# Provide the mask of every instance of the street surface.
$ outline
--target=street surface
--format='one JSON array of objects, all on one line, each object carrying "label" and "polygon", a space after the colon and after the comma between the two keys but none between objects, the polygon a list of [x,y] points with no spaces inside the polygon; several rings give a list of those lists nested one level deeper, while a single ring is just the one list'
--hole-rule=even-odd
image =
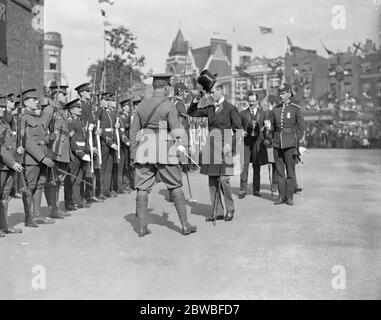
[{"label": "street surface", "polygon": [[[381,150],[311,150],[305,156],[304,173],[304,200],[301,194],[295,196],[295,206],[273,206],[269,189],[267,166],[262,168],[262,198],[255,198],[251,193],[243,200],[238,200],[239,177],[233,177],[232,182],[236,203],[236,218],[230,223],[219,221],[215,227],[204,220],[211,212],[207,181],[207,177],[194,173],[190,175],[192,190],[197,203],[189,203],[189,221],[198,226],[198,233],[185,237],[181,235],[180,224],[173,204],[167,201],[168,197],[163,184],[156,185],[150,197],[149,211],[151,235],[141,239],[136,236],[135,194],[126,195],[95,205],[90,209],[76,211],[72,217],[38,229],[25,229],[23,225],[22,202],[14,199],[10,205],[11,223],[25,230],[22,235],[8,236],[0,241],[0,299],[381,299]],[[302,186],[301,166],[297,165],[298,184]],[[43,276],[45,271],[46,282],[35,281]],[[187,198],[189,194],[186,185],[184,191]],[[45,289],[35,290],[45,285]]]}]

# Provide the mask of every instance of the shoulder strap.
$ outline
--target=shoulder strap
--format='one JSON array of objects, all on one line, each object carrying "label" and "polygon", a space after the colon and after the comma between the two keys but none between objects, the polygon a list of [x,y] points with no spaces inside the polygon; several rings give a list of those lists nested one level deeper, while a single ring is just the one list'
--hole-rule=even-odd
[{"label": "shoulder strap", "polygon": [[167,99],[165,97],[162,101],[153,108],[147,119],[142,126],[142,129],[148,128],[147,127],[149,123],[149,122],[153,116],[154,114],[162,103]]}]

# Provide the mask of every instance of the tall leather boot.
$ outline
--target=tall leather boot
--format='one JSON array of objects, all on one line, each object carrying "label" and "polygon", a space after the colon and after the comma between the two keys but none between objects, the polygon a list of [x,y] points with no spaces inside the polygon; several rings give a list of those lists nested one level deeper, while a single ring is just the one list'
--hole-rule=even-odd
[{"label": "tall leather boot", "polygon": [[3,200],[2,201],[2,206],[4,210],[5,228],[2,228],[3,232],[6,234],[18,234],[22,233],[22,231],[21,229],[17,229],[10,227],[7,221],[8,213],[9,199],[10,201],[9,197],[7,197]]},{"label": "tall leather boot", "polygon": [[182,225],[182,231],[183,235],[188,235],[197,231],[197,227],[189,224],[188,220],[187,219],[187,213],[185,197],[182,188],[178,188],[170,191],[172,195],[174,202],[180,221]]},{"label": "tall leather boot", "polygon": [[41,214],[41,206],[42,194],[42,190],[36,190],[34,194],[32,199],[33,205],[33,215],[36,223],[39,224],[52,224],[55,222],[54,219],[46,217],[42,217]]},{"label": "tall leather boot", "polygon": [[56,186],[48,185],[50,186],[45,187],[45,196],[48,204],[49,212],[49,217],[53,219],[64,219],[64,215],[61,214],[58,210],[56,199]]},{"label": "tall leather boot", "polygon": [[70,213],[66,212],[60,211],[58,207],[59,199],[59,193],[61,186],[63,182],[60,180],[58,180],[57,185],[53,188],[54,192],[54,205],[56,209],[56,212],[60,215],[64,217],[70,217],[71,215]]},{"label": "tall leather boot", "polygon": [[5,214],[5,210],[4,205],[2,199],[0,202],[0,237],[5,237],[5,233],[2,231],[8,228],[7,219]]},{"label": "tall leather boot", "polygon": [[142,192],[140,191],[137,196],[136,199],[136,213],[138,218],[139,224],[139,232],[138,230],[139,237],[143,237],[151,233],[152,232],[148,229],[145,217],[148,205],[148,193],[146,192]]},{"label": "tall leather boot", "polygon": [[32,206],[33,198],[31,190],[28,195],[24,193],[22,196],[22,199],[24,208],[25,216],[25,226],[31,228],[38,228],[38,225],[35,223],[34,218],[32,212]]}]

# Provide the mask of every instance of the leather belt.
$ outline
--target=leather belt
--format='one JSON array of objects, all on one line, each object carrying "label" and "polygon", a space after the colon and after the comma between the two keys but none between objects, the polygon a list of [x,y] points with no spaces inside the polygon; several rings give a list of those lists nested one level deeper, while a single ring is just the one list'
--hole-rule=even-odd
[{"label": "leather belt", "polygon": [[110,133],[108,132],[112,132],[115,130],[112,128],[105,128],[104,131]]}]

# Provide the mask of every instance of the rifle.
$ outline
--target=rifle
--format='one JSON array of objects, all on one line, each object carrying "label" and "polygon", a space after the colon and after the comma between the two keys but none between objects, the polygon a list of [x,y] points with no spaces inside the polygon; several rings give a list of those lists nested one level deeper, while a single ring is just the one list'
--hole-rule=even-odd
[{"label": "rifle", "polygon": [[[23,79],[21,79],[20,92],[20,101],[17,112],[16,127],[16,148],[17,150],[20,147],[24,148],[26,140],[26,124],[25,122],[24,135],[22,138],[21,118],[24,101],[23,94]],[[26,180],[24,174],[16,172],[15,179],[15,190],[16,194],[21,193],[28,195],[28,189]],[[19,155],[16,149],[15,157],[16,162],[21,164],[23,161],[22,155]],[[25,151],[24,156],[25,158]]]},{"label": "rifle", "polygon": [[[87,130],[89,147],[90,149],[91,167],[91,174],[95,173],[94,172],[94,153],[93,149],[94,145],[93,140],[93,131],[91,130]],[[94,105],[95,92],[95,88],[97,76],[97,73],[95,72],[93,88],[93,90],[90,102],[90,110],[92,113],[93,103]]]},{"label": "rifle", "polygon": [[[120,139],[119,128],[115,128],[116,137],[117,143],[117,160],[119,164],[119,162],[121,158],[121,148]],[[120,124],[119,115],[119,92],[117,89],[115,94],[116,100],[116,108],[115,113],[116,121],[115,125],[118,124]]]},{"label": "rifle", "polygon": [[[58,87],[55,100],[53,115],[51,123],[49,128],[49,132],[50,134],[55,133],[55,126],[56,116],[58,108],[58,98],[60,90],[60,85],[58,85]],[[47,178],[48,182],[51,174],[52,184],[52,185],[56,186],[57,184],[57,176],[56,172],[55,167],[51,167],[48,173],[48,180]],[[54,141],[52,141],[49,136],[49,141],[47,151],[47,156],[51,159],[53,159],[53,151]]]}]

